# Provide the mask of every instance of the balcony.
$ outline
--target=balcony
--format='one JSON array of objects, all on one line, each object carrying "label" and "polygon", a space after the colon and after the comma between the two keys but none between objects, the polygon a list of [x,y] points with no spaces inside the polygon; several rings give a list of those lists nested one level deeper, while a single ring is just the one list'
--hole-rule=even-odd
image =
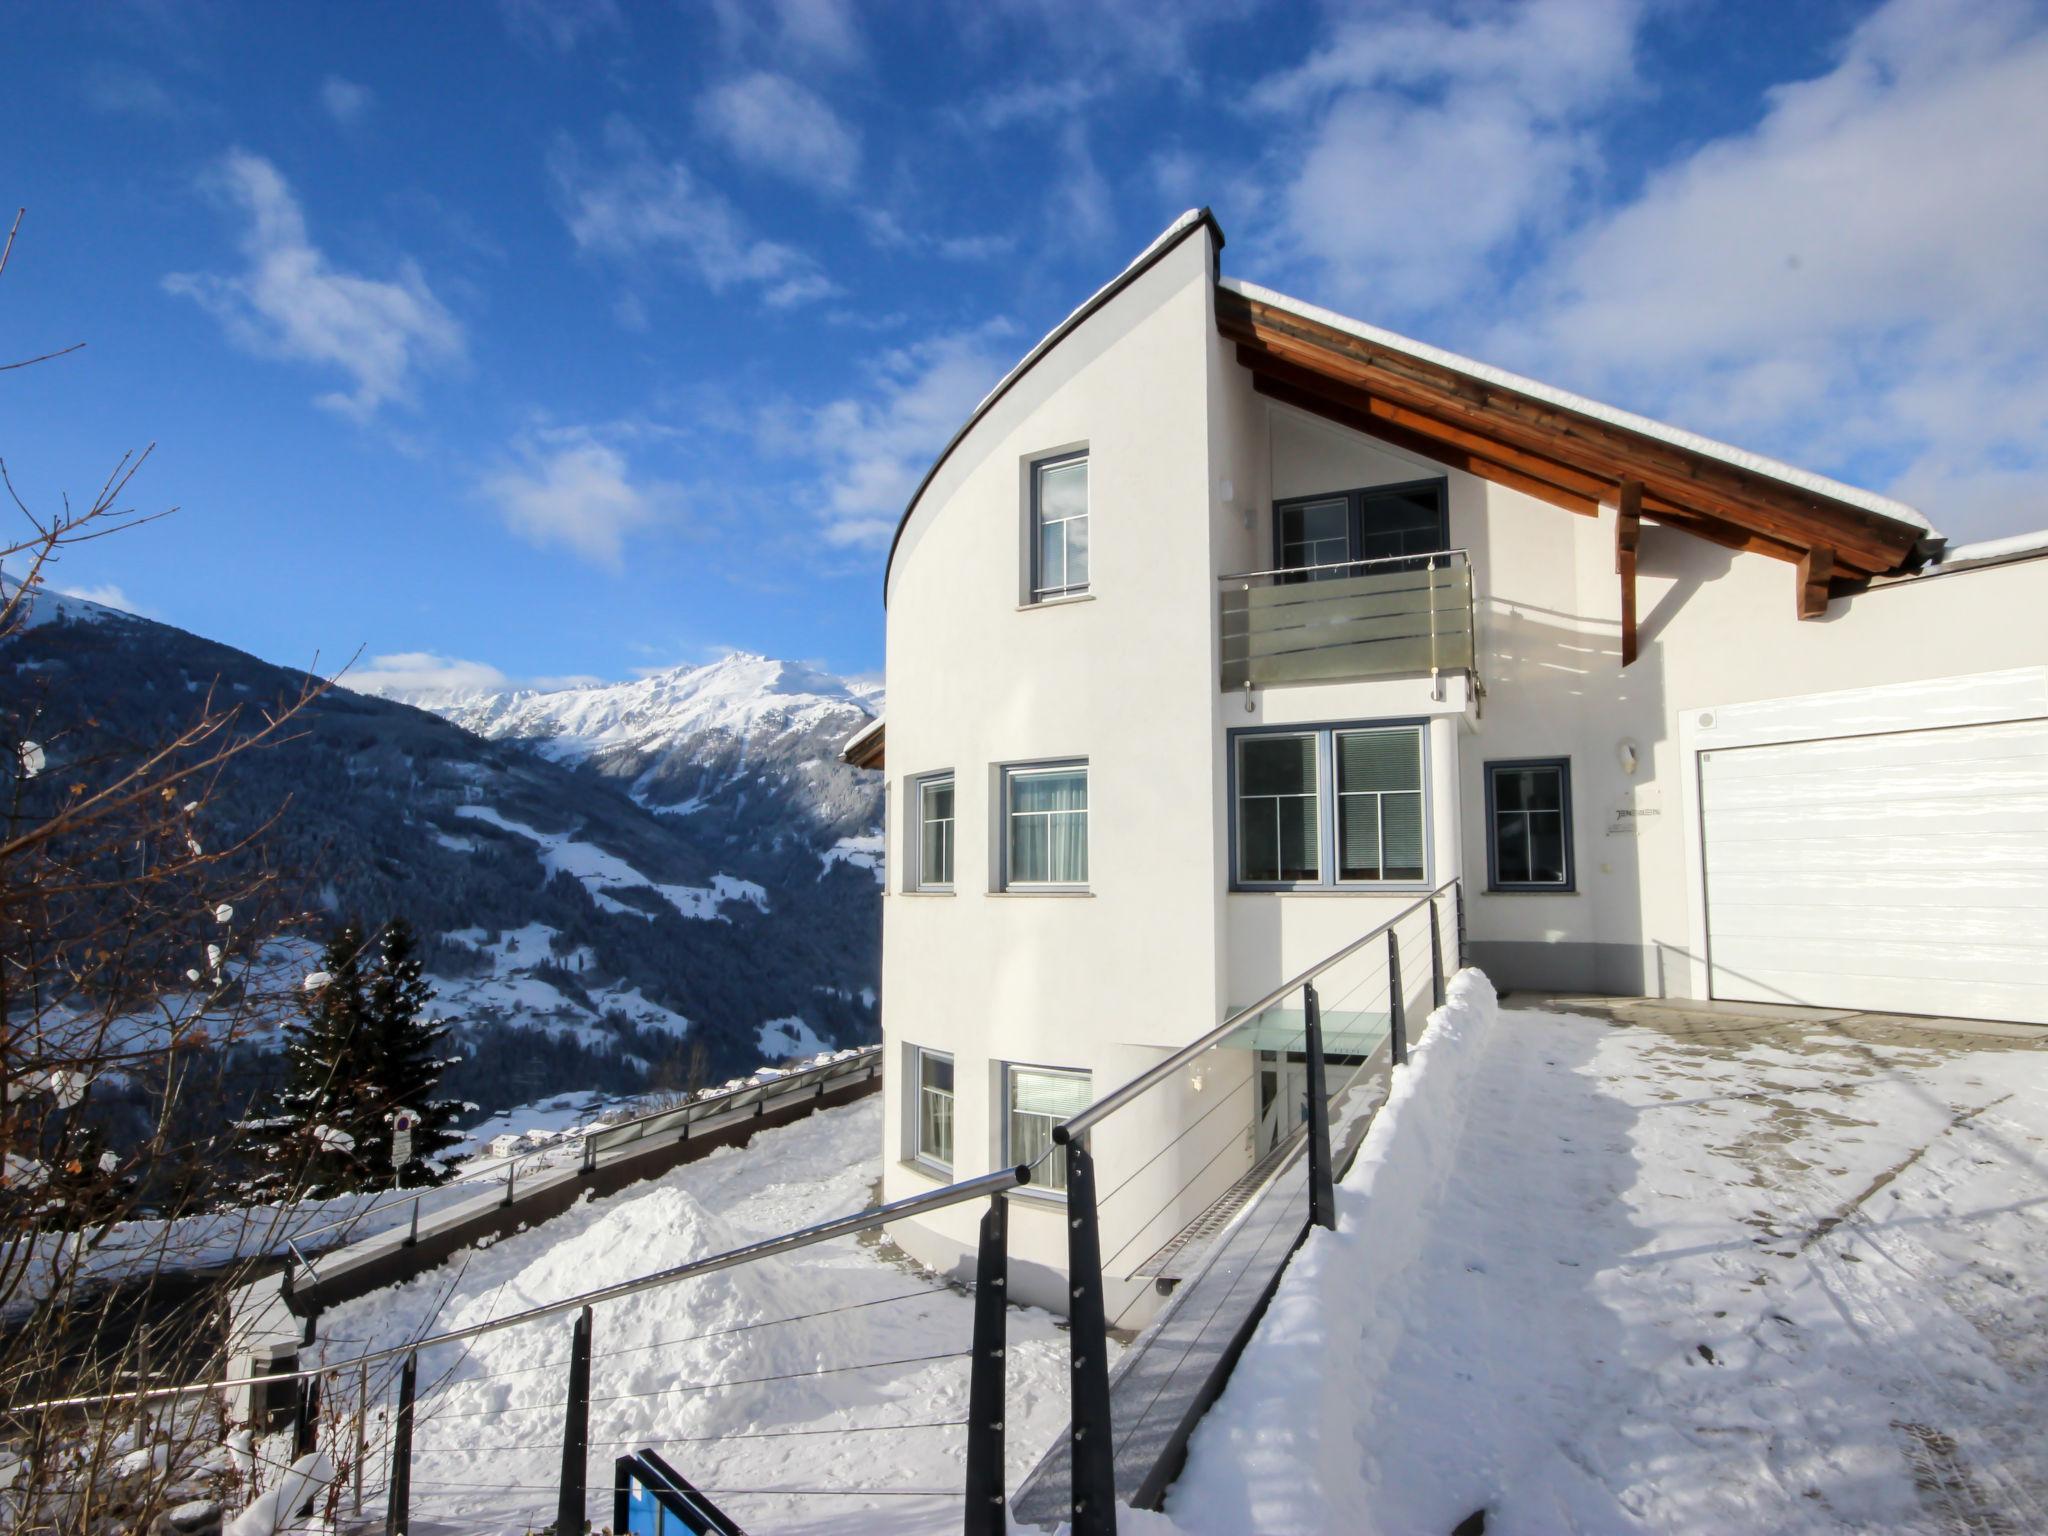
[{"label": "balcony", "polygon": [[1248,573],[1220,578],[1221,686],[1224,691],[1296,683],[1354,681],[1399,675],[1428,674],[1434,683],[1444,672],[1473,670],[1475,625],[1470,564],[1465,550]]}]

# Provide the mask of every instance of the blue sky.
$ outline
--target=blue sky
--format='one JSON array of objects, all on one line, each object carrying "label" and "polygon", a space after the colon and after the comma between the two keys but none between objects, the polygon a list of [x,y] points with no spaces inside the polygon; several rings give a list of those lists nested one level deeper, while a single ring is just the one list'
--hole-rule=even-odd
[{"label": "blue sky", "polygon": [[461,686],[627,675],[740,647],[865,673],[881,664],[880,578],[889,529],[931,455],[999,372],[1186,206],[1212,204],[1228,236],[1225,269],[1408,333],[1905,497],[1959,540],[2048,525],[2048,14],[2015,0],[1709,5],[1697,0],[1557,0],[1420,7],[1025,0],[856,6],[832,0],[296,5],[16,4],[0,69],[0,201],[30,210],[0,290],[0,352],[10,359],[85,340],[74,356],[0,377],[0,455],[32,504],[88,494],[123,449],[157,443],[135,501],[177,517],[71,553],[54,580],[285,662],[334,664],[361,648],[370,677]]}]

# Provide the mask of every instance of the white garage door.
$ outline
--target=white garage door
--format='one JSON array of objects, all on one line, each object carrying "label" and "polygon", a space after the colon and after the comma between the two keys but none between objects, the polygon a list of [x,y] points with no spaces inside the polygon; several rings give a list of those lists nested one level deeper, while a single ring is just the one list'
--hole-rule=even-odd
[{"label": "white garage door", "polygon": [[2048,719],[1703,751],[1700,768],[1712,996],[1719,998],[2048,1023]]}]

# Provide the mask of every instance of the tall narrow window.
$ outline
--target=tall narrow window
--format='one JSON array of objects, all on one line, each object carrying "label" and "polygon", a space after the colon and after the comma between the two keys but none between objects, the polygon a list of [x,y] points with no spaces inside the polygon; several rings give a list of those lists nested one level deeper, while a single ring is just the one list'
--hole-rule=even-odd
[{"label": "tall narrow window", "polygon": [[953,775],[945,774],[924,778],[918,784],[918,890],[951,890],[954,882],[955,792]]},{"label": "tall narrow window", "polygon": [[1489,763],[1487,767],[1487,803],[1489,827],[1489,884],[1492,889],[1508,891],[1570,891],[1573,886],[1568,758]]},{"label": "tall narrow window", "polygon": [[1335,733],[1338,802],[1339,880],[1344,881],[1419,881],[1424,878],[1421,742],[1419,727]]},{"label": "tall narrow window", "polygon": [[1007,832],[1007,885],[1015,887],[1081,887],[1088,882],[1088,777],[1086,765],[1065,765],[1051,768],[1007,770],[1005,777]]},{"label": "tall narrow window", "polygon": [[1034,602],[1086,593],[1089,587],[1089,466],[1085,454],[1037,462],[1032,469],[1032,516],[1033,564],[1031,595]]},{"label": "tall narrow window", "polygon": [[954,1062],[950,1055],[918,1048],[915,1153],[917,1160],[948,1171],[952,1167],[954,1140]]},{"label": "tall narrow window", "polygon": [[1006,1069],[1007,1112],[1005,1138],[1005,1162],[1032,1165],[1031,1190],[1064,1191],[1067,1185],[1066,1151],[1052,1140],[1053,1128],[1086,1107],[1090,1100],[1090,1080],[1087,1074],[1061,1070],[1011,1066]]},{"label": "tall narrow window", "polygon": [[1310,883],[1320,879],[1320,834],[1317,737],[1312,733],[1297,735],[1240,736],[1237,771],[1239,878],[1246,883]]}]

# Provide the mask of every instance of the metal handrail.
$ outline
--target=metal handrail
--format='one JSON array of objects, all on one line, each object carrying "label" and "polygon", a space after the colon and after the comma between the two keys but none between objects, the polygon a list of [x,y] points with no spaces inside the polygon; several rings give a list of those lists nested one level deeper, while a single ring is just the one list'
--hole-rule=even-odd
[{"label": "metal handrail", "polygon": [[1095,1101],[1051,1130],[1055,1142],[1064,1145],[1177,1071],[1182,1066],[1217,1045],[1248,1022],[1390,930],[1394,926],[1460,883],[1456,876],[1304,972],[1279,985],[1255,1003],[1232,1013],[1222,1024]]},{"label": "metal handrail", "polygon": [[1246,581],[1271,577],[1309,574],[1314,572],[1426,561],[1434,562],[1438,559],[1455,556],[1470,561],[1469,550],[1456,548],[1406,555],[1342,561],[1222,575],[1215,579],[1220,583]]},{"label": "metal handrail", "polygon": [[[642,1138],[614,1134],[659,1118],[683,1114],[693,1123],[701,1106],[712,1106],[751,1092],[772,1098],[787,1085],[811,1082],[836,1070],[853,1071],[857,1063],[881,1051],[880,1045],[854,1048],[852,1055],[788,1071],[766,1083],[748,1084],[592,1129],[586,1127],[585,1142],[611,1137],[614,1143],[628,1143]],[[379,1211],[418,1202],[426,1190],[417,1189],[397,1192],[347,1215],[308,1229],[293,1229],[286,1242],[301,1241],[325,1232],[358,1224]],[[558,1144],[509,1155],[493,1162],[471,1163],[462,1168],[462,1177],[430,1190],[459,1190],[465,1185],[479,1185],[484,1181],[478,1175],[512,1168],[529,1159],[543,1159],[559,1149]],[[457,1195],[450,1204],[464,1197]]]},{"label": "metal handrail", "polygon": [[453,1343],[755,1261],[1030,1184],[1030,1167],[1018,1164],[848,1216],[802,1228],[724,1252],[454,1330],[313,1367],[157,1388],[48,1400],[13,1406],[9,1412],[40,1411],[129,1401],[138,1402],[181,1398],[209,1391],[334,1375],[449,1343]]}]

